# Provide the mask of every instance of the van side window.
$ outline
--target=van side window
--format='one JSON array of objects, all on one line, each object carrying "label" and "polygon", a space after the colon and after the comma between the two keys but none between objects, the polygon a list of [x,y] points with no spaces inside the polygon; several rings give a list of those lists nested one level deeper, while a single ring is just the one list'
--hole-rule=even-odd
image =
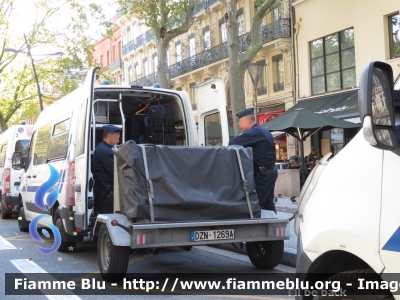
[{"label": "van side window", "polygon": [[40,128],[39,129],[37,133],[36,143],[34,151],[34,158],[35,156],[34,162],[33,160],[34,165],[46,164],[47,162],[48,156],[48,152],[50,144],[51,129],[52,125],[51,123],[45,125]]},{"label": "van side window", "polygon": [[54,125],[53,132],[53,136],[59,135],[68,131],[69,129],[70,118],[59,123]]},{"label": "van side window", "polygon": [[78,118],[78,123],[76,133],[76,156],[83,154],[85,149],[85,129],[86,119],[87,101],[85,100],[81,105]]},{"label": "van side window", "polygon": [[53,132],[53,133],[50,139],[50,144],[49,148],[47,161],[55,159],[64,158],[66,157],[68,146],[68,139],[69,135],[68,128],[69,130],[70,119],[68,119],[54,125]]},{"label": "van side window", "polygon": [[[31,160],[33,156],[33,152],[35,145],[36,138],[37,136],[37,132],[34,132],[32,136],[28,150],[29,151],[27,156],[26,159],[25,170],[27,170],[28,169],[31,162]],[[35,165],[36,165],[35,161],[34,164]]]},{"label": "van side window", "polygon": [[30,141],[31,140],[18,140],[15,145],[15,152],[19,152],[23,155],[21,156],[26,156],[27,154]]},{"label": "van side window", "polygon": [[5,162],[6,155],[7,143],[0,146],[0,167],[3,167]]},{"label": "van side window", "polygon": [[220,113],[219,112],[212,114],[208,115],[204,118],[204,122],[205,138],[205,146],[222,146],[222,130],[221,126]]}]

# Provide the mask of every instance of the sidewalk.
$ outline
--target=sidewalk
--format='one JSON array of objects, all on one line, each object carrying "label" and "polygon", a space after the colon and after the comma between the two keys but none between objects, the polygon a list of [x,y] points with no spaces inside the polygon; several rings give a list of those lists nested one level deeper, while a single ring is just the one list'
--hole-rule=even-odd
[{"label": "sidewalk", "polygon": [[[284,241],[284,253],[282,259],[281,264],[293,267],[296,267],[297,243],[297,236],[294,231],[294,218],[290,223],[290,239]],[[289,197],[282,196],[284,197],[278,197],[278,200],[275,204],[278,216],[283,217],[290,218],[297,209],[297,203],[292,203]],[[235,252],[247,255],[245,246],[241,248],[239,244],[235,244],[236,248],[231,245],[233,244],[220,244],[213,246],[218,248]],[[295,201],[299,201],[298,196]]]}]

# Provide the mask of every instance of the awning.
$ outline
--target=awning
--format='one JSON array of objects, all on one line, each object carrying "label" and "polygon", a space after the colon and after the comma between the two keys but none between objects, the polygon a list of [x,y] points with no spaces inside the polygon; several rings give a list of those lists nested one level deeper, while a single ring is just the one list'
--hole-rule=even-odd
[{"label": "awning", "polygon": [[358,88],[357,90],[353,90],[339,93],[306,99],[299,100],[297,104],[296,104],[287,111],[296,110],[294,109],[302,108],[311,112],[323,115],[341,119],[351,118],[359,116],[358,101]]}]

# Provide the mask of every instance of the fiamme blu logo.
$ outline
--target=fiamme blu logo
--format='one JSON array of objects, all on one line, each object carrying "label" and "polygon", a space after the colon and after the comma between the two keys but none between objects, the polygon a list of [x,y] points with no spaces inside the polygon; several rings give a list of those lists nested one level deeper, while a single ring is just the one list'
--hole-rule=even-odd
[{"label": "fiamme blu logo", "polygon": [[[35,203],[37,207],[43,210],[49,209],[56,203],[59,192],[59,186],[58,184],[60,176],[59,172],[55,168],[50,165],[48,165],[50,169],[50,175],[49,180],[42,184],[38,189],[35,195]],[[54,242],[52,248],[45,248],[35,245],[35,246],[41,253],[46,254],[50,254],[56,251],[59,247],[61,243],[61,235],[57,227],[50,221],[43,223],[48,226],[52,230],[54,237]],[[29,226],[29,231],[32,238],[38,242],[45,243],[45,242],[40,236],[37,229],[40,220],[44,218],[50,219],[48,214],[42,214],[35,217],[31,222]],[[45,237],[50,238],[50,234],[47,229],[42,229],[42,233]],[[44,202],[44,200],[46,193],[49,193],[47,197],[47,208]]]}]

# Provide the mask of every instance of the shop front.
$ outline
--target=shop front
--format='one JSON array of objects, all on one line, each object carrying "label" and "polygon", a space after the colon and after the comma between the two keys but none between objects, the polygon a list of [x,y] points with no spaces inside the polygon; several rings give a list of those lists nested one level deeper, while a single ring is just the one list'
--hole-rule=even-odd
[{"label": "shop front", "polygon": [[[287,150],[287,138],[285,133],[283,132],[272,132],[274,138],[275,148],[276,160],[279,161],[285,161],[288,159]],[[260,125],[268,122],[274,119],[279,116],[286,111],[285,110],[284,108],[280,108],[282,109],[278,109],[262,112],[261,111],[258,115],[258,125]]]}]

